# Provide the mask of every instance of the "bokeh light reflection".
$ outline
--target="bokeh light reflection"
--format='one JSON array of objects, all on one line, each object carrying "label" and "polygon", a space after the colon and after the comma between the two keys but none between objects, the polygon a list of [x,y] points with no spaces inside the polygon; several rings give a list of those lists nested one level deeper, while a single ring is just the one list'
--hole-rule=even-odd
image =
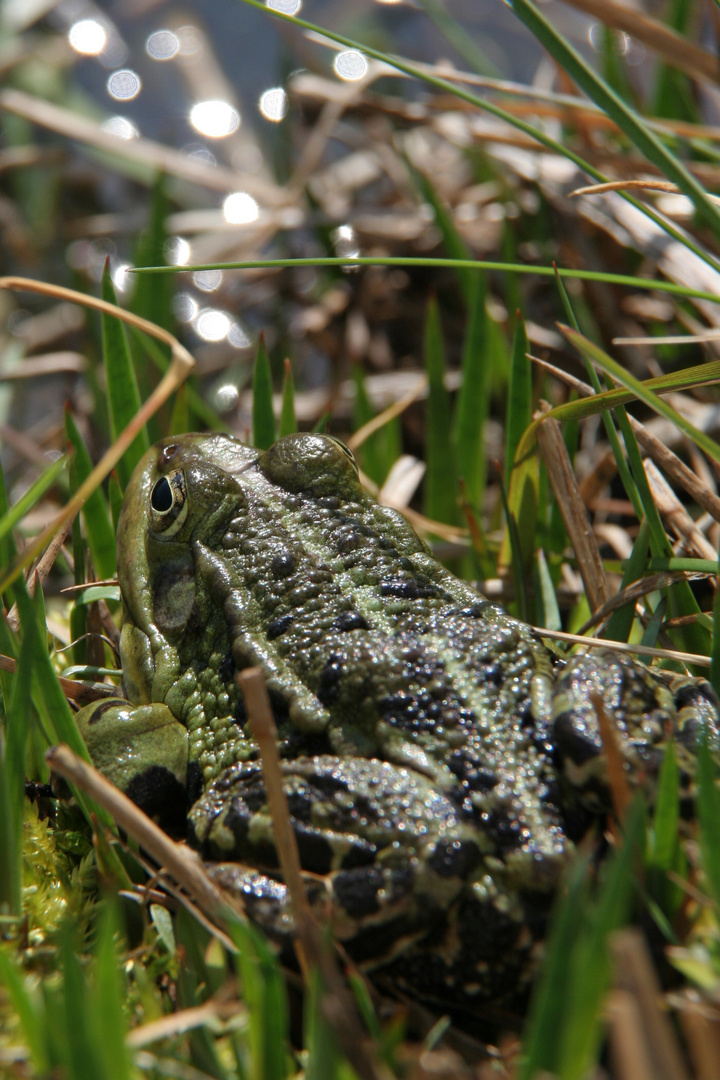
[{"label": "bokeh light reflection", "polygon": [[289,15],[296,15],[301,9],[301,0],[266,0],[266,6],[271,9]]},{"label": "bokeh light reflection", "polygon": [[228,224],[246,224],[256,221],[259,216],[259,208],[255,199],[246,192],[235,192],[228,195],[223,203],[223,214]]},{"label": "bokeh light reflection", "polygon": [[104,26],[96,19],[87,18],[79,20],[72,25],[68,33],[68,39],[71,46],[74,50],[82,55],[91,56],[98,56],[103,50],[107,43],[107,33]]},{"label": "bokeh light reflection", "polygon": [[209,138],[225,138],[234,132],[240,124],[240,116],[238,111],[226,101],[218,100],[210,100],[195,103],[190,112],[190,123],[199,133]]},{"label": "bokeh light reflection", "polygon": [[190,243],[182,237],[176,236],[171,238],[166,242],[164,251],[168,263],[178,266],[185,265],[190,261],[191,251]]},{"label": "bokeh light reflection", "polygon": [[334,68],[338,76],[347,81],[352,81],[360,79],[366,74],[368,66],[367,61],[363,54],[356,50],[346,50],[336,55],[334,62]]},{"label": "bokeh light reflection", "polygon": [[101,124],[102,130],[114,135],[119,138],[125,140],[130,140],[139,137],[139,129],[128,119],[121,116],[114,116],[105,121]]},{"label": "bokeh light reflection", "polygon": [[267,90],[261,95],[259,103],[259,108],[262,115],[268,120],[275,122],[281,121],[287,113],[288,103],[287,95],[284,89],[280,87],[275,87]]},{"label": "bokeh light reflection", "polygon": [[189,293],[179,293],[173,298],[172,305],[173,311],[179,322],[190,323],[196,318],[199,309],[196,301]]},{"label": "bokeh light reflection", "polygon": [[193,275],[193,281],[196,287],[202,291],[207,292],[215,291],[221,284],[223,275],[221,270],[212,269],[210,270],[196,271]]},{"label": "bokeh light reflection", "polygon": [[239,399],[239,392],[237,386],[231,384],[225,384],[217,388],[215,392],[215,403],[216,409],[220,412],[227,412],[237,406]]},{"label": "bokeh light reflection", "polygon": [[133,291],[135,284],[135,279],[128,271],[132,268],[131,264],[125,263],[119,265],[112,270],[111,276],[113,284],[117,292],[127,294]]},{"label": "bokeh light reflection", "polygon": [[158,61],[166,61],[173,58],[178,52],[180,48],[180,42],[176,34],[169,30],[159,30],[151,34],[146,41],[146,51],[152,58]]},{"label": "bokeh light reflection", "polygon": [[141,81],[138,75],[133,71],[129,69],[122,69],[112,73],[108,79],[107,84],[107,89],[110,96],[117,100],[128,101],[134,99],[139,93],[141,89]]},{"label": "bokeh light reflection", "polygon": [[194,328],[199,337],[208,342],[218,342],[223,340],[227,337],[232,325],[232,320],[227,313],[218,309],[204,308],[199,313],[194,322]]}]

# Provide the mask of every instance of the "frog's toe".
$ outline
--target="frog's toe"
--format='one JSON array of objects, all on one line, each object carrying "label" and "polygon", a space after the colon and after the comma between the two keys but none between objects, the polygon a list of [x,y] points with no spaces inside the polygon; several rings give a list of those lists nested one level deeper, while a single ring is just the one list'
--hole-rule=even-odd
[{"label": "frog's toe", "polygon": [[134,706],[124,699],[114,698],[104,700],[85,707],[76,715],[76,722],[95,766],[151,817],[169,831],[184,830],[187,810],[188,739],[187,732],[164,704]]},{"label": "frog's toe", "polygon": [[599,700],[616,733],[619,748],[628,769],[654,775],[662,758],[669,731],[675,726],[676,709],[672,694],[666,682],[649,669],[629,659],[614,654],[609,651],[572,659],[558,679],[553,700],[553,743],[563,772],[574,787],[602,792],[606,778],[606,764],[597,706]]},{"label": "frog's toe", "polygon": [[704,732],[711,749],[717,751],[720,747],[720,700],[715,690],[707,680],[678,678],[672,684],[677,716],[675,737],[680,744],[692,751],[696,751]]}]

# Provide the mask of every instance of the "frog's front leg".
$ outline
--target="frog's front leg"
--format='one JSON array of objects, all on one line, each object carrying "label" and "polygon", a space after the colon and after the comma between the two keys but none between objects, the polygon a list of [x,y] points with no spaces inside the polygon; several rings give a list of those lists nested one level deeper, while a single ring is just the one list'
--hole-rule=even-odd
[{"label": "frog's front leg", "polygon": [[188,799],[188,732],[166,705],[159,703],[136,706],[121,698],[109,698],[89,705],[77,712],[76,721],[92,760],[101,773],[123,791],[148,815],[168,831],[185,833]]},{"label": "frog's front leg", "polygon": [[656,777],[668,741],[675,740],[683,772],[694,773],[695,754],[702,729],[707,730],[712,745],[720,744],[720,702],[711,685],[705,680],[683,678],[649,668],[633,660],[607,650],[572,659],[557,679],[553,699],[553,741],[563,773],[585,802],[596,809],[607,809],[609,805],[604,747],[596,707],[599,700],[612,722],[629,779],[635,782],[652,782]]}]

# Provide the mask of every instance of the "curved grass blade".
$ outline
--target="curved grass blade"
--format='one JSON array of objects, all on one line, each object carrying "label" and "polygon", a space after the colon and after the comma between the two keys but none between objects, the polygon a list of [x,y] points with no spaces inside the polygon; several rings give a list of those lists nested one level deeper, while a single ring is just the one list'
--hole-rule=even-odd
[{"label": "curved grass blade", "polygon": [[688,196],[694,204],[701,220],[718,235],[720,231],[720,209],[714,205],[699,182],[665,146],[663,142],[602,78],[594,72],[579,54],[538,10],[532,0],[511,0],[512,9],[561,67],[618,126],[638,150]]},{"label": "curved grass blade", "polygon": [[[568,158],[589,175],[602,182],[608,178],[564,144],[552,138],[540,127],[531,124],[450,80],[440,77],[397,56],[386,53],[367,44],[363,44],[297,16],[268,7],[259,0],[241,0],[241,2],[289,23],[294,24],[320,36],[361,52],[406,74],[469,103],[501,119],[559,155]],[[715,269],[720,271],[720,266],[713,256],[644,203],[640,202],[625,192],[622,196],[666,233],[693,252]],[[698,184],[698,191],[706,198]]]},{"label": "curved grass blade", "polygon": [[4,539],[19,523],[43,496],[56,480],[67,462],[67,456],[63,455],[49,465],[18,501],[10,507],[0,520],[0,541]]},{"label": "curved grass blade", "polygon": [[[503,261],[477,260],[461,260],[450,258],[430,258],[423,256],[361,256],[353,257],[320,256],[292,259],[259,259],[184,265],[162,265],[134,269],[133,273],[140,275],[185,273],[217,269],[225,270],[242,269],[308,267],[387,266],[418,266],[422,267],[496,271],[508,273],[553,277],[558,273],[565,279],[587,280],[626,286],[635,289],[657,290],[673,295],[719,303],[720,297],[717,291],[701,290],[672,282],[586,269],[551,267]],[[713,269],[720,271],[720,266],[713,265]]]},{"label": "curved grass blade", "polygon": [[581,354],[623,386],[657,413],[669,420],[714,461],[720,462],[720,445],[709,436],[695,427],[667,402],[660,397],[644,382],[632,375],[601,349],[582,335],[569,327],[561,325],[560,329],[569,342],[575,346]]}]

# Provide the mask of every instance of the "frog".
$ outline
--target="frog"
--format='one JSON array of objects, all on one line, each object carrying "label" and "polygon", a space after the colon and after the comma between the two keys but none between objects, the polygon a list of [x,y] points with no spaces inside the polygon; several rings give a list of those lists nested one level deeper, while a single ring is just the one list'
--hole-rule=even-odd
[{"label": "frog", "polygon": [[578,842],[611,808],[596,702],[611,717],[629,785],[641,785],[657,774],[668,739],[673,737],[689,774],[700,730],[718,733],[720,704],[708,681],[688,678],[675,685],[664,674],[608,649],[574,658],[558,658],[535,631],[446,569],[399,511],[380,504],[363,488],[352,453],[331,435],[295,433],[260,451],[227,434],[184,434],[167,439],[146,452],[129,482],[118,524],[118,578],[122,599],[121,653],[124,697],[100,700],[77,713],[78,725],[95,765],[155,819],[198,851],[214,881],[241,900],[251,919],[282,948],[292,937],[292,912],[280,870],[260,758],[237,676],[251,666],[262,669],[273,711],[283,782],[311,907],[354,961],[403,995],[465,1014],[526,999],[541,956],[551,907]]}]

